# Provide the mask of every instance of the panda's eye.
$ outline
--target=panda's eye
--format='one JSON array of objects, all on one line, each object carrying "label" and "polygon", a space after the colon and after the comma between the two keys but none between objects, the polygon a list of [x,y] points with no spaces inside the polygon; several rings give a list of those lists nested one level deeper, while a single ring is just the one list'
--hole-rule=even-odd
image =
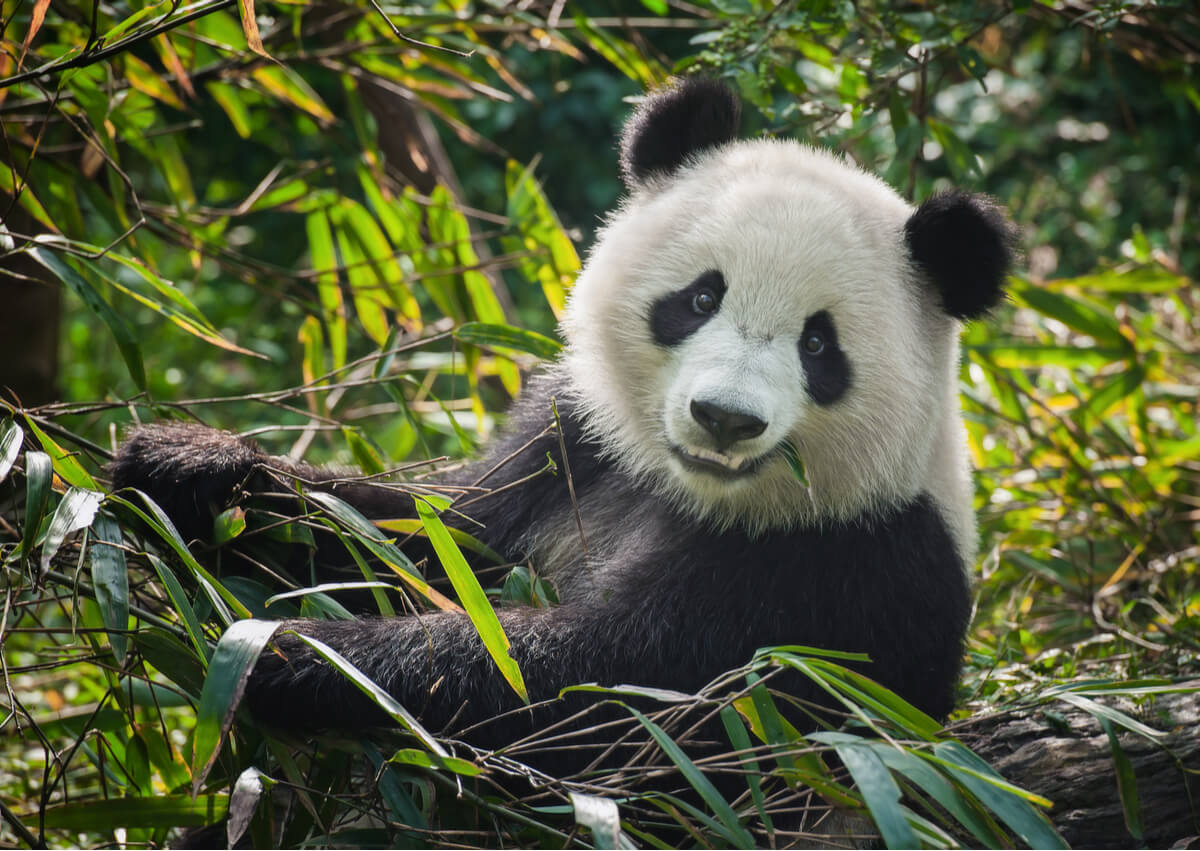
[{"label": "panda's eye", "polygon": [[825,349],[826,344],[824,338],[820,333],[814,332],[810,332],[803,337],[802,344],[803,350],[810,355],[820,355]]},{"label": "panda's eye", "polygon": [[709,314],[715,312],[718,306],[718,300],[715,294],[711,291],[707,289],[702,289],[693,296],[692,306],[694,311],[699,314]]}]

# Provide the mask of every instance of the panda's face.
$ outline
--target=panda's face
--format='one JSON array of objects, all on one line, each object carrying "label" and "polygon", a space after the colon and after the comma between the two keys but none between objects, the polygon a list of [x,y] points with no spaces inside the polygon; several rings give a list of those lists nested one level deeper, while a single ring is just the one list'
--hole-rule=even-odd
[{"label": "panda's face", "polygon": [[[919,285],[904,242],[904,225],[912,210],[881,182],[823,153],[793,144],[758,141],[730,146],[637,195],[611,220],[576,287],[564,327],[569,340],[568,364],[591,428],[618,461],[688,510],[721,523],[764,528],[828,518],[849,518],[867,509],[911,497],[928,486],[931,456],[948,413],[953,416],[954,323]],[[801,483],[787,457],[790,452],[802,459],[811,488]]]}]

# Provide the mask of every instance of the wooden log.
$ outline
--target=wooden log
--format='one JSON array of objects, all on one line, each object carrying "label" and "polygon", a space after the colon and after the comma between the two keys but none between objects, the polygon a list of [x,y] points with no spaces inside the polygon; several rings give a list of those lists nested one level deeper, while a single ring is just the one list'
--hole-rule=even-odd
[{"label": "wooden log", "polygon": [[1009,780],[1054,802],[1050,817],[1070,846],[1078,848],[1200,848],[1200,692],[1160,695],[1140,707],[1123,698],[1109,704],[1163,733],[1156,741],[1114,725],[1120,746],[1130,761],[1135,775],[1144,834],[1140,841],[1129,833],[1120,796],[1110,740],[1097,719],[1089,712],[1061,702],[1021,711],[976,716],[953,726],[951,731]]}]

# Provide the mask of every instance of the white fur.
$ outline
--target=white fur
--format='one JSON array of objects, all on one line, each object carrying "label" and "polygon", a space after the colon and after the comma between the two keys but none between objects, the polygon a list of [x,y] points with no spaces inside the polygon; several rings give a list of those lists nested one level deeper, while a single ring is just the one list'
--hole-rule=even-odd
[{"label": "white fur", "polygon": [[[789,142],[759,140],[734,143],[704,154],[675,174],[640,187],[608,222],[572,293],[562,329],[568,341],[566,365],[591,429],[612,457],[680,508],[718,526],[740,525],[753,533],[809,525],[887,511],[924,492],[934,497],[967,565],[974,559],[975,535],[968,464],[957,398],[958,323],[946,315],[907,253],[902,229],[913,209],[881,181],[828,153]],[[804,489],[778,452],[752,475],[731,481],[687,469],[668,448],[673,444],[698,453],[714,447],[689,412],[695,397],[755,414],[769,424],[763,435],[732,447],[730,464],[773,451],[786,437],[800,451],[812,489]],[[676,348],[655,345],[648,320],[655,299],[689,285],[702,271],[722,271],[729,287],[717,315]],[[822,408],[807,395],[798,344],[807,316],[829,310],[853,372],[849,389],[836,403]]]}]

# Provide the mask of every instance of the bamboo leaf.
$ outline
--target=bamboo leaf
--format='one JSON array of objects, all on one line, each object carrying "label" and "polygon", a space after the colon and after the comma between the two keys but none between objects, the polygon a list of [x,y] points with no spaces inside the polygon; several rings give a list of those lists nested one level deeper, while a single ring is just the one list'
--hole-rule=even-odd
[{"label": "bamboo leaf", "polygon": [[711,782],[668,735],[656,724],[631,705],[626,707],[650,734],[665,755],[671,760],[716,816],[723,828],[722,833],[732,848],[756,848],[753,837],[740,823],[737,816],[730,805]]},{"label": "bamboo leaf", "polygon": [[455,337],[465,342],[477,345],[498,347],[504,349],[513,349],[531,354],[543,359],[552,359],[562,352],[562,344],[539,333],[504,324],[496,324],[477,322],[471,322],[459,326],[455,331]]},{"label": "bamboo leaf", "polygon": [[415,501],[418,515],[434,548],[461,602],[489,653],[507,682],[524,702],[530,702],[519,666],[509,653],[510,642],[479,582],[432,505],[418,497]]},{"label": "bamboo leaf", "polygon": [[128,574],[120,525],[108,513],[98,513],[92,525],[94,539],[88,553],[93,587],[96,593],[96,600],[105,627],[110,630],[109,642],[118,665],[123,664],[129,639],[123,632],[128,628],[129,606]]},{"label": "bamboo leaf", "polygon": [[221,637],[209,663],[197,711],[192,764],[192,787],[194,795],[198,793],[217,757],[221,744],[232,725],[234,716],[255,663],[279,627],[279,623],[250,619],[234,622]]},{"label": "bamboo leaf", "polygon": [[25,457],[26,491],[24,528],[19,552],[22,559],[28,555],[35,543],[48,503],[52,488],[53,466],[49,454],[37,451],[28,451]]},{"label": "bamboo leaf", "polygon": [[76,531],[90,526],[104,498],[103,493],[72,487],[67,492],[59,504],[50,522],[43,545],[39,573],[43,576],[49,569],[54,556],[67,536]]},{"label": "bamboo leaf", "polygon": [[0,481],[2,483],[15,463],[23,444],[24,431],[14,420],[8,419],[0,426]]}]

